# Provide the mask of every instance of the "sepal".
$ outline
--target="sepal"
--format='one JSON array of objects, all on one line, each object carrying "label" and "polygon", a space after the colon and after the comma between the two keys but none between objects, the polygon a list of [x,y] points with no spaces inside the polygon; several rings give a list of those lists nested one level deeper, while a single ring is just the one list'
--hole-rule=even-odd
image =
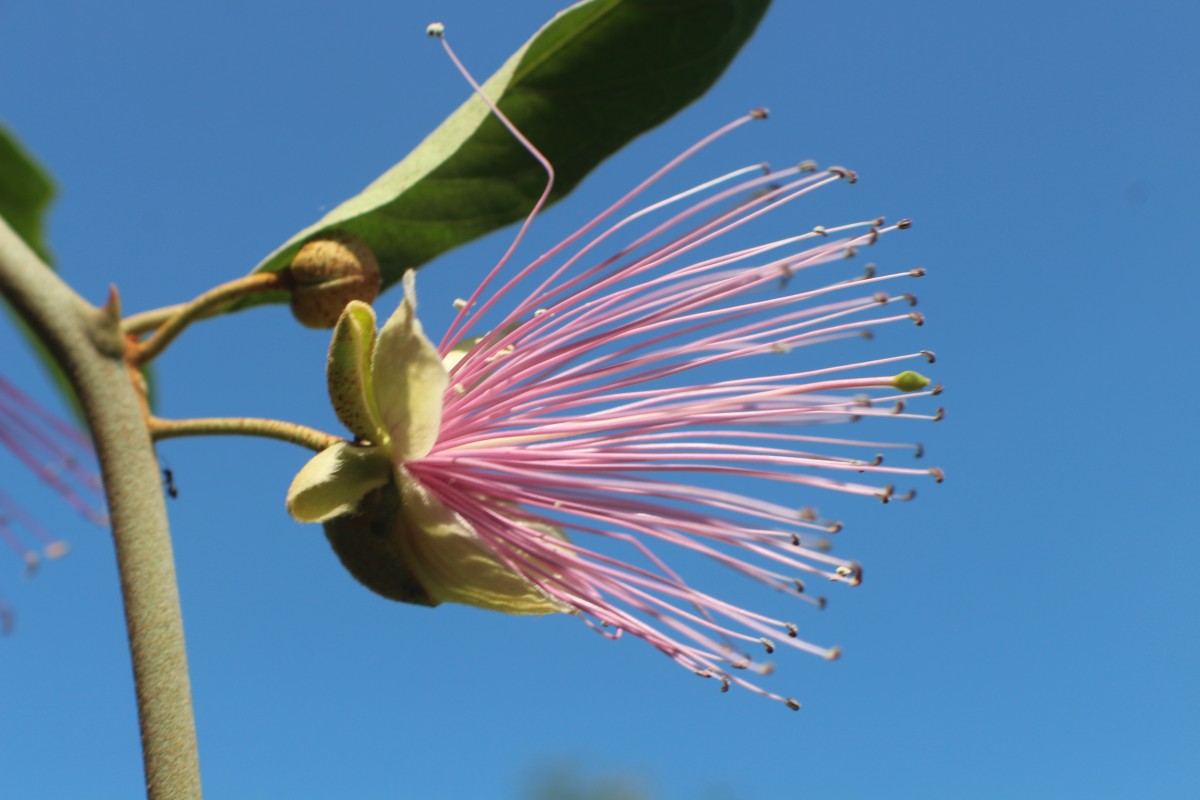
[{"label": "sepal", "polygon": [[340,442],[318,453],[297,474],[289,489],[286,502],[288,511],[299,522],[322,522],[354,512],[364,495],[389,482],[392,467],[385,451],[377,447],[364,447]]}]

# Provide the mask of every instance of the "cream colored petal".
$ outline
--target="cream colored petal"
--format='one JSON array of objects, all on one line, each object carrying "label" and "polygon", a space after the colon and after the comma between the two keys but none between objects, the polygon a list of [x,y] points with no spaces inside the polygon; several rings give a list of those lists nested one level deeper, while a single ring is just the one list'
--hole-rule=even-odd
[{"label": "cream colored petal", "polygon": [[489,551],[466,521],[442,503],[401,467],[396,474],[404,514],[408,520],[404,545],[408,565],[435,602],[452,602],[519,615],[544,614],[569,610],[505,564]]},{"label": "cream colored petal", "polygon": [[447,371],[451,370],[485,337],[481,336],[465,338],[461,340],[447,353],[443,359],[443,364]]},{"label": "cream colored petal", "polygon": [[376,343],[372,365],[376,397],[384,426],[391,439],[393,456],[397,463],[420,458],[428,454],[436,442],[441,422],[443,395],[448,383],[448,375],[436,348],[424,334],[416,313],[416,299],[413,272],[404,274],[404,297],[400,305],[381,330]]},{"label": "cream colored petal", "polygon": [[376,336],[376,319],[372,306],[355,300],[345,307],[334,329],[327,361],[327,383],[334,409],[340,421],[358,437],[379,444],[385,444],[386,434],[376,402],[371,371],[371,362]]},{"label": "cream colored petal", "polygon": [[385,450],[377,447],[364,447],[340,443],[319,452],[301,470],[293,480],[287,496],[287,510],[299,522],[322,522],[354,512],[363,496],[371,490],[389,483],[392,466]]}]

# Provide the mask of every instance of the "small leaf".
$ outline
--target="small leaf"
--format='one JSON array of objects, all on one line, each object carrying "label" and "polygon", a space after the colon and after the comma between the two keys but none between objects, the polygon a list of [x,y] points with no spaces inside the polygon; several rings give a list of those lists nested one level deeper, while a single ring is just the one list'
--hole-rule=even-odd
[{"label": "small leaf", "polygon": [[54,186],[49,178],[4,126],[0,124],[0,214],[20,237],[47,263],[52,260],[45,242],[43,224],[45,213],[54,195]]},{"label": "small leaf", "polygon": [[[47,209],[55,194],[54,184],[45,172],[22,147],[10,131],[0,124],[0,216],[46,264],[52,264],[52,258],[45,240],[44,221]],[[82,420],[82,410],[73,388],[65,374],[41,340],[6,302],[2,306],[11,313],[23,335],[31,345],[56,387],[78,418]]]},{"label": "small leaf", "polygon": [[[53,266],[53,257],[46,242],[44,219],[55,193],[54,184],[45,172],[18,142],[12,133],[0,123],[0,215],[47,265]],[[84,417],[81,405],[68,378],[42,341],[5,302],[3,307],[10,311],[22,333],[31,344],[43,366],[79,421],[83,422]],[[148,403],[154,407],[153,377],[150,366],[141,368],[146,382]]]},{"label": "small leaf", "polygon": [[[556,16],[489,79],[483,88],[513,122],[550,160],[558,174],[552,201],[561,198],[605,158],[642,133],[660,124],[706,91],[753,32],[770,0],[583,0]],[[404,159],[365,189],[292,238],[261,263],[256,272],[284,269],[304,241],[331,231],[349,232],[367,242],[379,260],[385,287],[397,281],[405,270],[418,267],[441,253],[527,215],[544,186],[544,171],[476,97],[472,97]],[[284,299],[278,293],[257,297],[249,303]]]}]

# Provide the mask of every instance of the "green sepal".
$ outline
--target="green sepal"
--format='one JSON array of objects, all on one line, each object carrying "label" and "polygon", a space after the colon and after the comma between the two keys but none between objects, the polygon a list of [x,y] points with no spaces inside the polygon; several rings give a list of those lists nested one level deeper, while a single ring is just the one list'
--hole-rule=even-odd
[{"label": "green sepal", "polygon": [[288,511],[299,522],[322,522],[354,512],[364,495],[389,482],[392,466],[385,450],[378,447],[365,447],[343,443],[338,443],[318,453],[297,474],[289,489],[286,502]]},{"label": "green sepal", "polygon": [[358,437],[376,444],[386,444],[386,434],[376,400],[371,368],[376,336],[376,319],[373,309],[366,303],[353,301],[345,307],[334,329],[327,361],[327,384],[332,403],[339,420]]},{"label": "green sepal", "polygon": [[401,544],[408,536],[408,521],[403,512],[399,494],[394,480],[364,495],[354,513],[334,518],[324,523],[325,534],[339,560],[357,581],[380,596],[399,602],[430,607],[438,605],[418,580],[409,563],[406,549]]}]

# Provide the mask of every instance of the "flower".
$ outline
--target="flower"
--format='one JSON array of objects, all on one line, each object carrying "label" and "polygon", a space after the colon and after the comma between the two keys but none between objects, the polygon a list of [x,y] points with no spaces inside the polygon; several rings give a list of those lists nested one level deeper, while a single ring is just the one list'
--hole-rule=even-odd
[{"label": "flower", "polygon": [[[102,525],[108,523],[99,496],[100,482],[94,471],[87,466],[89,457],[93,452],[91,442],[80,432],[39,405],[10,382],[0,376],[0,444],[28,469],[53,489],[87,520]],[[67,544],[44,528],[7,493],[0,489],[0,540],[20,557],[29,573],[37,570],[42,557],[53,559],[67,554]],[[14,618],[11,610],[0,598],[0,631],[9,632]]]},{"label": "flower", "polygon": [[[329,389],[338,417],[357,438],[319,452],[297,475],[288,493],[288,510],[299,521],[324,523],[333,548],[356,578],[385,597],[427,605],[455,602],[517,614],[572,613],[611,638],[632,633],[696,674],[745,687],[797,708],[796,701],[764,690],[752,678],[772,670],[752,653],[785,645],[833,659],[840,651],[806,642],[796,624],[739,606],[692,586],[670,566],[662,551],[677,548],[705,556],[770,587],[823,606],[823,599],[808,595],[803,577],[856,586],[863,576],[859,564],[828,553],[828,536],[841,527],[811,510],[752,498],[742,487],[762,480],[891,500],[898,496],[888,479],[943,476],[938,469],[893,465],[861,451],[895,447],[920,456],[920,447],[805,434],[808,427],[874,418],[939,420],[941,412],[913,413],[904,400],[938,393],[925,377],[894,364],[934,359],[928,350],[826,367],[801,356],[814,346],[859,336],[893,322],[922,322],[911,295],[880,290],[923,270],[841,277],[800,290],[801,280],[910,224],[876,220],[810,231],[769,242],[706,255],[709,246],[767,212],[854,173],[807,163],[775,173],[756,164],[629,214],[566,255],[682,157],[492,292],[493,271],[469,300],[456,302],[459,315],[436,347],[418,321],[414,274],[405,274],[403,301],[377,334],[371,306],[351,302],[335,327],[328,363]],[[684,207],[605,259],[585,261],[605,241],[632,224],[674,205]],[[519,284],[523,295],[486,333],[470,336]],[[730,375],[731,364],[758,358],[763,366],[756,377]]]}]

